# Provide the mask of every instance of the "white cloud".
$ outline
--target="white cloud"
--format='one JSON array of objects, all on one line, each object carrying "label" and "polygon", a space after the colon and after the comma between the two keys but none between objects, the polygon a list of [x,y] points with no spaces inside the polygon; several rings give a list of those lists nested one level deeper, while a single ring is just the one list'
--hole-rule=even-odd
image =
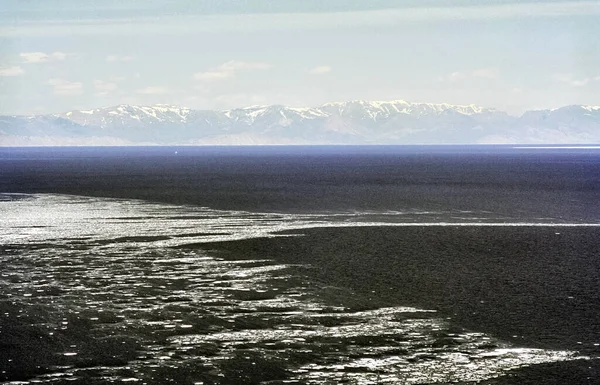
[{"label": "white cloud", "polygon": [[0,77],[10,77],[19,76],[25,73],[25,72],[21,67],[15,66],[14,67],[2,68],[0,68]]},{"label": "white cloud", "polygon": [[55,52],[49,55],[52,60],[65,60],[69,55],[69,54],[61,52]]},{"label": "white cloud", "polygon": [[591,81],[591,79],[590,78],[586,78],[584,79],[576,79],[570,82],[570,86],[571,85],[575,87],[582,87],[588,85]]},{"label": "white cloud", "polygon": [[44,84],[48,85],[53,87],[53,93],[56,95],[66,96],[71,95],[79,95],[83,93],[83,84],[80,82],[72,82],[64,79],[56,78],[52,78],[45,82]]},{"label": "white cloud", "polygon": [[228,94],[220,95],[212,99],[213,104],[213,108],[220,109],[225,109],[238,108],[243,106],[260,105],[269,104],[269,98],[266,97],[266,95],[246,93],[236,93],[232,94]]},{"label": "white cloud", "polygon": [[310,74],[314,74],[316,75],[328,73],[332,71],[332,67],[328,66],[324,65],[326,66],[318,66],[314,68],[309,71]]},{"label": "white cloud", "polygon": [[112,92],[118,89],[118,87],[116,83],[103,81],[101,80],[95,80],[93,84],[96,91],[97,91],[97,95],[102,96]]},{"label": "white cloud", "polygon": [[442,82],[455,83],[461,82],[468,79],[486,79],[491,80],[496,79],[500,76],[500,72],[498,68],[492,67],[483,68],[467,71],[457,71],[445,76],[440,77],[438,80]]},{"label": "white cloud", "polygon": [[64,60],[68,57],[74,55],[69,53],[59,52],[59,51],[48,54],[41,52],[32,52],[20,53],[19,57],[23,58],[25,63],[37,63],[53,61],[60,61]]},{"label": "white cloud", "polygon": [[205,72],[199,72],[194,74],[194,79],[201,81],[208,81],[206,82],[230,79],[235,77],[239,71],[266,70],[272,68],[272,65],[262,62],[248,62],[232,60],[224,63],[217,67]]},{"label": "white cloud", "polygon": [[133,56],[127,56],[129,55],[124,56],[114,55],[109,55],[104,59],[108,62],[129,62],[133,60],[134,59]]},{"label": "white cloud", "polygon": [[136,93],[141,94],[152,95],[165,94],[169,92],[167,88],[163,87],[154,86],[151,86],[140,89],[137,90]]},{"label": "white cloud", "polygon": [[223,71],[230,71],[235,72],[243,70],[264,70],[272,68],[270,64],[262,62],[248,62],[231,60],[219,66],[219,69]]},{"label": "white cloud", "polygon": [[467,76],[465,73],[461,72],[454,72],[447,76],[447,81],[454,83],[457,82],[464,80]]},{"label": "white cloud", "polygon": [[583,87],[591,84],[596,82],[600,82],[600,76],[590,77],[582,77],[578,78],[572,74],[555,74],[555,79],[560,82],[568,85],[572,87]]},{"label": "white cloud", "polygon": [[50,56],[46,54],[41,52],[32,52],[30,53],[22,53],[21,52],[20,57],[22,57],[26,63],[34,63],[47,61],[49,57]]},{"label": "white cloud", "polygon": [[471,74],[472,76],[477,78],[494,79],[498,78],[500,73],[499,72],[498,68],[492,67],[488,67],[490,68],[483,68],[474,70]]},{"label": "white cloud", "polygon": [[115,76],[110,76],[108,81],[100,80],[94,80],[93,84],[95,91],[95,96],[106,96],[112,94],[120,88],[117,83],[122,81],[126,79],[125,77]]},{"label": "white cloud", "polygon": [[464,80],[466,77],[465,73],[457,71],[445,76],[440,76],[438,79],[439,82],[443,82],[454,83]]},{"label": "white cloud", "polygon": [[222,80],[234,77],[235,76],[234,72],[222,71],[208,71],[206,72],[199,72],[194,74],[194,79],[201,81],[213,81]]}]

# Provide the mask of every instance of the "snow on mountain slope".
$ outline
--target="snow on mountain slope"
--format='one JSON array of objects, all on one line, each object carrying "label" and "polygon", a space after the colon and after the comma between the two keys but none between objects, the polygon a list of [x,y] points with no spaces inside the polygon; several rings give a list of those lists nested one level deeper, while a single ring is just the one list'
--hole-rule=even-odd
[{"label": "snow on mountain slope", "polygon": [[440,115],[451,112],[467,115],[490,113],[496,110],[472,106],[457,106],[446,104],[409,103],[399,100],[386,102],[378,101],[355,101],[335,103],[330,103],[314,108],[296,108],[276,105],[253,106],[225,111],[203,111],[168,105],[140,106],[122,105],[91,110],[72,111],[54,116],[67,119],[81,125],[107,127],[111,125],[155,123],[162,123],[185,124],[200,120],[208,115],[213,119],[218,115],[232,121],[251,125],[259,121],[286,124],[287,121],[310,120],[328,118],[334,115],[360,119],[367,118],[375,121],[399,114],[405,114],[417,116],[432,115]]},{"label": "snow on mountain slope", "polygon": [[498,110],[470,105],[411,103],[403,100],[383,101],[355,101],[328,103],[314,108],[297,108],[278,105],[253,106],[223,111],[197,110],[171,105],[137,106],[125,105],[87,110],[72,111],[61,114],[23,117],[11,116],[0,117],[0,145],[31,143],[43,145],[62,141],[65,145],[109,143],[146,144],[394,144],[509,143],[600,143],[600,107],[586,106],[568,106],[552,110],[528,111],[520,117],[514,117]]},{"label": "snow on mountain slope", "polygon": [[143,106],[120,105],[115,107],[111,107],[89,110],[71,111],[63,114],[55,115],[74,122],[81,125],[103,127],[103,128],[116,125],[128,126],[132,124],[137,125],[150,124],[158,122],[179,123],[185,123],[190,115],[191,109],[165,105]]},{"label": "snow on mountain slope", "polygon": [[419,103],[410,103],[402,100],[386,101],[358,101],[353,101],[337,103],[327,103],[319,108],[326,113],[334,113],[340,115],[345,115],[376,120],[389,117],[398,114],[404,114],[420,116],[425,115],[439,115],[444,113],[450,111],[466,115],[471,115],[492,112],[496,110],[488,109],[472,105],[466,106],[443,104]]}]

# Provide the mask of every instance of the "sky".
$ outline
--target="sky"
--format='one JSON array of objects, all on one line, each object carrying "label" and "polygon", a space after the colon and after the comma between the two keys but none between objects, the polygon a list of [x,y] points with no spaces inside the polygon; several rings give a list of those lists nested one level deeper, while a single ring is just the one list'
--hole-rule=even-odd
[{"label": "sky", "polygon": [[570,104],[600,105],[600,1],[418,0],[162,0],[1,0],[0,17],[0,115],[56,113],[124,104],[172,104],[197,109],[228,109],[261,104],[279,104],[300,107],[347,100],[404,100],[412,102],[471,104],[492,107],[517,115],[528,109],[554,108]]}]

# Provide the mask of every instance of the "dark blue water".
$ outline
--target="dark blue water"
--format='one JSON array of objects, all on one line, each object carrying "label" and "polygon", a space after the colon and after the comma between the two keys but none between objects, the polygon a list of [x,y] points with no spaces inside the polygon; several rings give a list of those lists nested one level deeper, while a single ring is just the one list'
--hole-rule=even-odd
[{"label": "dark blue water", "polygon": [[[3,382],[59,373],[83,384],[139,379],[140,383],[252,383],[289,378],[300,383],[340,382],[425,383],[484,380],[490,383],[598,383],[600,344],[600,230],[593,225],[600,224],[600,150],[524,148],[506,146],[333,147],[0,148],[0,192],[40,195],[5,195],[7,205],[25,199],[21,206],[4,206],[12,221],[4,230],[11,233],[0,252],[2,269],[0,300],[5,316],[0,324]],[[524,364],[499,363],[488,358],[495,348],[530,348],[569,352],[592,360],[540,361],[518,357]],[[405,317],[389,311],[376,323],[377,316],[359,312],[402,307],[437,310],[436,318],[411,314],[406,331],[398,326]],[[247,270],[244,260],[257,266],[304,266],[283,275]],[[294,298],[303,299],[291,311],[306,315],[303,319],[267,307]],[[45,327],[64,318],[74,328],[58,327],[48,340]],[[285,238],[264,238],[265,232],[292,228]],[[270,336],[258,341],[247,339],[247,330],[260,330]],[[94,310],[85,308],[91,301],[105,306],[105,320]],[[215,280],[237,288],[234,295],[222,287],[202,286]],[[399,335],[382,337],[388,325],[397,325]],[[384,223],[424,223],[411,227],[384,227]],[[370,337],[361,339],[347,330],[356,326]],[[103,321],[98,328],[79,318],[83,311],[89,319]],[[357,222],[384,221],[374,227],[356,227]],[[222,258],[206,267],[201,263],[206,256]],[[212,239],[241,233],[243,240]],[[293,342],[288,341],[272,330],[286,330]],[[465,222],[469,227],[429,225]],[[425,318],[428,331],[413,329]],[[31,217],[21,224],[17,209]],[[153,309],[135,314],[140,303]],[[477,223],[510,224],[487,228]],[[482,368],[496,374],[473,375]],[[319,335],[330,326],[338,332]],[[401,377],[403,366],[412,377]],[[60,375],[53,383],[69,382]],[[132,275],[123,276],[121,265]],[[312,379],[311,373],[327,373]],[[169,278],[176,270],[179,280]]]},{"label": "dark blue water", "polygon": [[600,217],[595,204],[600,193],[600,150],[574,150],[516,149],[505,146],[480,146],[458,147],[449,146],[295,147],[273,147],[94,148],[41,148],[0,150],[0,192],[47,192],[144,199],[164,202],[192,204],[227,210],[240,209],[255,211],[301,212],[332,210],[400,210],[408,208],[431,209],[487,210],[512,217],[519,216],[526,218],[545,217],[578,221],[596,220]]}]

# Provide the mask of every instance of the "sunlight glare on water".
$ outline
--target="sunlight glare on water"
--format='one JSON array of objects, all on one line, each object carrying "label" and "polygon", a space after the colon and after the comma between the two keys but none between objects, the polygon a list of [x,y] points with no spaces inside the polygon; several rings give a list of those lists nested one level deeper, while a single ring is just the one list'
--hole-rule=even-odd
[{"label": "sunlight glare on water", "polygon": [[[249,382],[276,379],[318,384],[327,381],[360,383],[427,383],[482,380],[503,375],[507,370],[536,364],[585,358],[573,352],[518,348],[486,334],[457,329],[451,319],[441,318],[435,311],[408,307],[357,309],[328,303],[327,292],[335,289],[348,298],[354,295],[349,288],[330,287],[310,279],[305,270],[312,266],[278,264],[267,259],[227,260],[207,251],[171,248],[184,244],[276,236],[276,231],[317,227],[437,224],[426,213],[410,210],[400,213],[351,213],[299,215],[216,210],[136,201],[57,195],[13,196],[0,200],[2,259],[1,284],[2,330],[8,336],[38,335],[38,341],[19,340],[20,347],[4,352],[11,364],[3,367],[2,381],[13,380],[24,367],[30,374],[23,383],[53,383],[58,378],[154,383],[166,378],[212,383],[231,376],[244,376]],[[460,213],[477,219],[453,224],[450,217],[445,225],[478,225],[483,213]],[[490,225],[505,225],[489,214],[486,218]]]}]

